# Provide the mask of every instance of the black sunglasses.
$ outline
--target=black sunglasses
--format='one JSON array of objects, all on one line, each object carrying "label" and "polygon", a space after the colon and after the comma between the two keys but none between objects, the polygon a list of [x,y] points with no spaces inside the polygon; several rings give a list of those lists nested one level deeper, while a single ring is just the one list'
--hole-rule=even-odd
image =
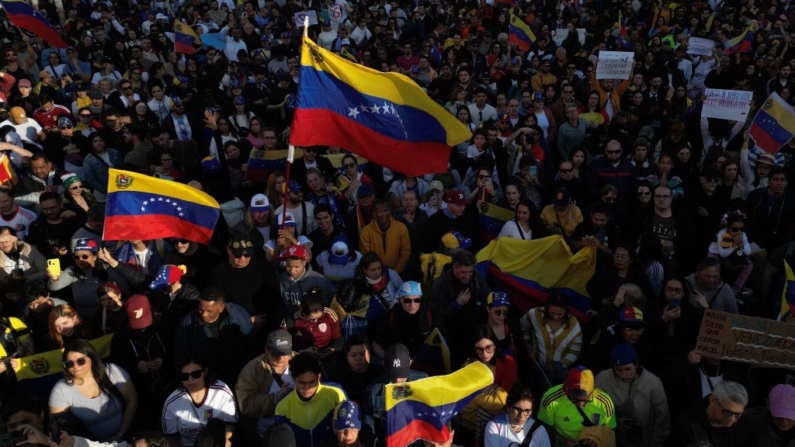
[{"label": "black sunglasses", "polygon": [[67,370],[72,368],[76,365],[79,366],[83,366],[85,365],[87,361],[87,357],[81,357],[73,361],[71,360],[66,361],[62,363],[63,368]]},{"label": "black sunglasses", "polygon": [[204,372],[204,369],[199,369],[188,373],[180,373],[179,376],[180,381],[186,381],[190,379],[190,378],[195,379],[199,379]]},{"label": "black sunglasses", "polygon": [[413,299],[407,298],[403,298],[402,301],[403,303],[408,304],[414,303],[418,304],[421,303],[422,299],[423,298],[417,298]]},{"label": "black sunglasses", "polygon": [[73,258],[77,260],[86,260],[90,258],[90,255],[85,255],[86,254],[82,255],[74,255]]}]

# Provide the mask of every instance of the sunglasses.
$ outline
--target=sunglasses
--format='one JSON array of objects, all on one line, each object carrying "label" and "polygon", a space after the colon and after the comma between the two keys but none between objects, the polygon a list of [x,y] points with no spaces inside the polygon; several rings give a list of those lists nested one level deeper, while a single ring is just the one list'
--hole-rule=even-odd
[{"label": "sunglasses", "polygon": [[569,169],[559,169],[559,172],[564,173],[569,173],[573,172],[573,168]]},{"label": "sunglasses", "polygon": [[176,244],[188,244],[191,242],[185,239],[175,239],[174,242]]},{"label": "sunglasses", "polygon": [[238,259],[241,258],[248,258],[252,256],[249,254],[247,254],[243,253],[245,254],[235,255],[233,253],[234,258]]},{"label": "sunglasses", "polygon": [[127,91],[133,90],[132,86],[124,86],[123,85],[122,90]]},{"label": "sunglasses", "polygon": [[90,257],[90,255],[85,255],[86,254],[82,255],[75,255],[72,257],[76,260],[88,260]]},{"label": "sunglasses", "polygon": [[70,125],[64,125],[66,126],[61,126],[60,129],[71,129],[74,127]]},{"label": "sunglasses", "polygon": [[63,362],[62,365],[65,370],[73,369],[75,365],[80,366],[84,366],[87,362],[87,357],[81,357],[73,361],[71,360],[70,360]]},{"label": "sunglasses", "polygon": [[350,163],[346,163],[348,164],[344,164],[344,168],[356,168],[356,164]]},{"label": "sunglasses", "polygon": [[483,347],[476,346],[474,349],[475,352],[479,354],[486,353],[490,354],[494,352],[495,348],[495,344],[490,344],[490,345]]},{"label": "sunglasses", "polygon": [[507,316],[508,314],[508,310],[495,309],[493,312],[495,316]]},{"label": "sunglasses", "polygon": [[204,369],[200,369],[187,373],[180,373],[178,377],[179,377],[180,381],[186,381],[192,378],[193,379],[197,379],[201,377],[204,372]]},{"label": "sunglasses", "polygon": [[402,301],[405,304],[411,304],[413,303],[417,304],[421,303],[422,298],[417,298],[413,299],[403,298]]},{"label": "sunglasses", "polygon": [[614,150],[610,151],[610,150],[605,152],[608,154],[619,154],[623,151],[619,150]]},{"label": "sunglasses", "polygon": [[491,176],[485,175],[478,175],[478,179],[481,180],[491,178]]},{"label": "sunglasses", "polygon": [[651,191],[638,191],[637,194],[639,196],[649,196],[651,195]]},{"label": "sunglasses", "polygon": [[608,203],[616,202],[618,198],[610,196],[606,196],[602,199],[606,202],[610,202]]},{"label": "sunglasses", "polygon": [[83,187],[81,186],[72,186],[68,188],[70,189],[68,190],[74,190],[83,189]]},{"label": "sunglasses", "polygon": [[80,114],[80,117],[83,118],[91,118],[92,116],[92,114]]}]

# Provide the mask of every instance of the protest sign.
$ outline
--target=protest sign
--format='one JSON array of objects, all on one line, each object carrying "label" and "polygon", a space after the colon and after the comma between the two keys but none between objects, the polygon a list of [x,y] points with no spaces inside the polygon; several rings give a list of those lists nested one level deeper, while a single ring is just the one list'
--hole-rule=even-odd
[{"label": "protest sign", "polygon": [[318,24],[317,12],[313,10],[307,11],[301,11],[294,14],[294,18],[296,26],[300,28],[304,26],[305,17],[309,18],[309,24],[310,26]]},{"label": "protest sign", "polygon": [[733,361],[771,367],[777,367],[795,369],[795,325],[773,320],[753,317],[706,309],[704,313],[695,350],[709,358]]},{"label": "protest sign", "polygon": [[226,35],[223,33],[208,33],[206,34],[201,34],[200,37],[204,49],[207,49],[211,47],[216,49],[223,50],[226,48]]},{"label": "protest sign", "polygon": [[329,8],[329,15],[332,23],[339,23],[342,19],[343,16],[342,11],[342,6],[340,5],[334,5]]},{"label": "protest sign", "polygon": [[628,80],[631,73],[634,57],[634,53],[628,52],[600,51],[596,73],[596,79],[615,79]]},{"label": "protest sign", "polygon": [[706,97],[703,104],[701,118],[718,118],[733,121],[746,121],[750,110],[751,101],[753,97],[753,92],[748,91],[730,90],[711,89],[707,88],[705,94]]},{"label": "protest sign", "polygon": [[690,37],[688,41],[688,49],[687,53],[694,55],[712,55],[715,44],[713,40],[709,39]]}]

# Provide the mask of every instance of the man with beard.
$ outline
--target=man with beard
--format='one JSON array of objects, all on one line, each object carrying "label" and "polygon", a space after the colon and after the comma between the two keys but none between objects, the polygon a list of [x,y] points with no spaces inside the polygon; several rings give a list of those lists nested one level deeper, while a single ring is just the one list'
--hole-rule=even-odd
[{"label": "man with beard", "polygon": [[56,193],[47,191],[41,194],[39,201],[41,209],[41,213],[38,217],[30,226],[29,233],[26,241],[37,248],[46,258],[61,258],[66,263],[68,259],[70,238],[80,227],[85,222],[86,216],[82,209],[71,207],[64,211],[60,196]]}]

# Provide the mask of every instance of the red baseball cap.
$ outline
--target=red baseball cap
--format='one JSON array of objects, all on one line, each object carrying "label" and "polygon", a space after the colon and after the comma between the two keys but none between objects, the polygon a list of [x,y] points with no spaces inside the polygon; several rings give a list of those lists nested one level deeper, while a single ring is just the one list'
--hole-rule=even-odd
[{"label": "red baseball cap", "polygon": [[307,254],[306,250],[303,246],[299,245],[290,245],[284,249],[281,253],[280,258],[282,259],[297,258],[303,260],[307,260]]},{"label": "red baseball cap", "polygon": [[137,294],[130,297],[125,304],[125,309],[128,316],[130,328],[136,330],[141,330],[151,326],[153,321],[151,307],[148,299],[145,295]]},{"label": "red baseball cap", "polygon": [[446,192],[445,199],[446,203],[450,204],[461,205],[465,205],[469,203],[464,193],[457,190],[449,190]]}]

